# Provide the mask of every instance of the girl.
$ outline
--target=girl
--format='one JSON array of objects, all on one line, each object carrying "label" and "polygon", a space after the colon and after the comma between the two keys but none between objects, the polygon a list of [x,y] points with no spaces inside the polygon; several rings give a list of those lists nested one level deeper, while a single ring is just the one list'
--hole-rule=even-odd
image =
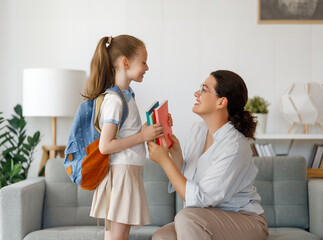
[{"label": "girl", "polygon": [[168,149],[164,138],[164,146],[158,146],[152,141],[148,142],[150,158],[160,164],[170,180],[171,185],[170,190],[178,193],[185,202],[185,207],[175,216],[175,221],[159,229],[153,236],[153,240],[165,239],[169,240],[182,239],[188,240],[203,239],[239,239],[258,240],[267,239],[268,233],[268,227],[263,208],[260,204],[260,197],[253,184],[258,171],[252,160],[252,154],[247,138],[254,138],[256,123],[250,112],[243,110],[248,98],[247,87],[240,76],[230,71],[217,71],[212,73],[201,86],[199,90],[195,92],[196,102],[193,108],[193,112],[201,117],[203,121],[194,125],[184,149],[184,158],[177,137],[171,136],[174,144],[170,150],[171,158],[168,153]]},{"label": "girl", "polygon": [[139,113],[134,99],[135,95],[129,86],[131,81],[142,82],[145,72],[149,69],[147,63],[147,52],[144,43],[140,40],[132,36],[126,35],[121,35],[116,37],[103,37],[99,42],[91,62],[91,73],[85,87],[85,97],[93,99],[102,93],[111,86],[116,85],[124,92],[128,105],[128,115],[122,127],[119,131],[116,140],[115,135],[117,129],[117,125],[122,113],[122,102],[118,95],[112,94],[106,94],[100,110],[99,119],[99,124],[101,131],[99,149],[102,154],[110,154],[110,168],[108,173],[96,189],[94,193],[90,215],[93,217],[106,219],[106,224],[105,239],[128,239],[130,229],[131,225],[143,225],[150,224],[150,216],[141,174],[146,154],[144,143],[145,141],[154,139],[163,135],[163,128],[161,124],[157,124],[148,127],[146,124],[142,127]]}]

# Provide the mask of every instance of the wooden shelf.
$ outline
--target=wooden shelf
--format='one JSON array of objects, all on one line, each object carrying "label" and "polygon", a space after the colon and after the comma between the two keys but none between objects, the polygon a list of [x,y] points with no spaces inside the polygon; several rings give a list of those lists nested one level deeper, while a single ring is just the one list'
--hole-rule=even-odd
[{"label": "wooden shelf", "polygon": [[307,176],[308,180],[310,178],[323,178],[323,169],[319,169],[309,168],[307,170]]},{"label": "wooden shelf", "polygon": [[323,134],[259,134],[261,135],[256,135],[256,140],[264,140],[268,139],[275,140],[291,140],[295,139],[302,140],[322,140],[323,142]]}]

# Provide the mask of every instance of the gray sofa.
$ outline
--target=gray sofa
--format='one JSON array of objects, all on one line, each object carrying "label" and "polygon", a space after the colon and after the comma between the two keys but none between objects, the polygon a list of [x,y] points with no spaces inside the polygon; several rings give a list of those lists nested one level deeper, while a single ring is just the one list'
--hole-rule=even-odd
[{"label": "gray sofa", "polygon": [[[84,191],[75,184],[71,182],[64,169],[62,159],[51,159],[46,166],[46,178],[30,179],[2,188],[0,192],[0,235],[2,240],[15,240],[84,239],[104,239],[104,226],[97,226],[97,220],[89,217],[90,206],[93,192]],[[269,239],[295,239],[317,240],[323,238],[323,179],[306,180],[306,163],[303,157],[275,157],[273,158],[256,158],[255,162],[259,169],[255,184],[262,198],[262,202],[269,224]],[[167,192],[168,181],[162,169],[152,161],[147,159],[144,167],[143,176],[148,199],[152,225],[132,228],[129,239],[151,239],[151,235],[161,226],[172,221],[175,215],[182,207],[182,201],[178,196]]]}]

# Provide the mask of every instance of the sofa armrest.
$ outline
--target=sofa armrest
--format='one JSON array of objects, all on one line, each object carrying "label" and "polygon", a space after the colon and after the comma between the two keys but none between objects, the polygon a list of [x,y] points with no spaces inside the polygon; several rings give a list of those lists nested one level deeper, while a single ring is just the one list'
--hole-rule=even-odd
[{"label": "sofa armrest", "polygon": [[323,237],[323,184],[323,179],[310,179],[308,183],[309,209],[310,227],[309,231],[317,235],[322,239]]},{"label": "sofa armrest", "polygon": [[0,191],[0,239],[5,240],[21,240],[30,232],[41,229],[43,204],[45,188],[45,182],[43,177],[38,177],[40,178],[29,179],[4,187]]}]

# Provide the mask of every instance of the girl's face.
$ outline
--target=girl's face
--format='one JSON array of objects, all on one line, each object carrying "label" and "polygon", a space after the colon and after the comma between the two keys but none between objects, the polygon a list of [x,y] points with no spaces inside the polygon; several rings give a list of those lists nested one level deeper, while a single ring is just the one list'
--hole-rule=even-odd
[{"label": "girl's face", "polygon": [[202,115],[210,114],[215,112],[217,108],[216,104],[219,99],[219,97],[215,91],[216,81],[216,80],[211,74],[203,83],[198,91],[195,92],[194,95],[196,98],[196,102],[191,110],[195,113],[201,116]]},{"label": "girl's face", "polygon": [[142,82],[145,72],[149,70],[149,68],[147,64],[147,52],[145,47],[140,47],[136,56],[135,56],[130,60],[129,61],[128,75],[130,79],[135,81],[136,82]]}]

